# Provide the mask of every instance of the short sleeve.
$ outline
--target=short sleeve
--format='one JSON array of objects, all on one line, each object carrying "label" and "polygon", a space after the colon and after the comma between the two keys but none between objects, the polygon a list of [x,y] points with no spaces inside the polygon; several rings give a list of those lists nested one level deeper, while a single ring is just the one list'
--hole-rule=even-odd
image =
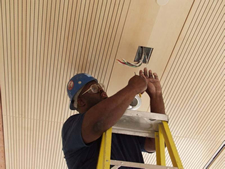
[{"label": "short sleeve", "polygon": [[87,146],[84,142],[81,134],[82,124],[84,116],[84,114],[78,114],[70,117],[64,124],[62,130],[62,135],[63,149],[65,156],[75,152],[80,149]]},{"label": "short sleeve", "polygon": [[139,145],[140,145],[140,149],[142,152],[146,152],[145,147],[145,142],[146,138],[144,137],[138,137]]}]

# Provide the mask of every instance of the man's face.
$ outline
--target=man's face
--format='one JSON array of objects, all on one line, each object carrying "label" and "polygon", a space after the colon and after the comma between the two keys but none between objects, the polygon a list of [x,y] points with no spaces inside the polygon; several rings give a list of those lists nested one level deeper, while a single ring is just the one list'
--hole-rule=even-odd
[{"label": "man's face", "polygon": [[[105,91],[98,85],[98,88],[97,93],[94,93],[90,90],[89,90],[92,85],[94,84],[98,84],[97,82],[93,81],[92,81],[85,85],[85,86],[81,92],[79,96],[79,97],[84,99],[86,103],[89,108],[97,104],[103,100],[108,98],[108,97]],[[85,91],[87,91],[88,89],[89,91],[85,93]]]}]

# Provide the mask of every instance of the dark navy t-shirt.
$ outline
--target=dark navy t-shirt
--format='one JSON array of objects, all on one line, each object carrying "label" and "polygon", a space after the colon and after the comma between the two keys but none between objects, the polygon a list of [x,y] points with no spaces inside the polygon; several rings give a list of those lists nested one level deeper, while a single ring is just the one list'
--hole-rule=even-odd
[{"label": "dark navy t-shirt", "polygon": [[[67,119],[63,126],[62,131],[62,136],[63,150],[67,164],[69,169],[95,169],[97,165],[98,158],[100,147],[101,141],[101,137],[95,141],[89,144],[85,144],[82,138],[81,133],[81,128],[84,116],[84,114],[76,114]],[[111,159],[116,160],[144,163],[143,158],[141,151],[144,150],[144,146],[145,138],[136,136],[132,136],[119,134],[112,134]],[[128,169],[128,167],[120,167],[120,169],[125,168],[123,169]]]}]

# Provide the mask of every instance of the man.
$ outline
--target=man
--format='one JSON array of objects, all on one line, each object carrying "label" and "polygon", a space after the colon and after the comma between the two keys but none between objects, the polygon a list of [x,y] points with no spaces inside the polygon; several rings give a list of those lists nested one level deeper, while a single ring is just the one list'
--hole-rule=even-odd
[{"label": "man", "polygon": [[[133,99],[137,94],[145,92],[149,95],[150,99],[151,112],[153,112],[165,114],[165,111],[161,87],[157,74],[145,68],[144,71],[140,70],[139,72],[139,76],[135,75],[129,80],[128,85],[116,93],[115,95],[108,97],[104,90],[102,85],[98,84],[97,80],[89,75],[85,74],[77,74],[70,80],[67,86],[67,90],[71,101],[70,105],[70,109],[77,110],[79,114],[74,115],[67,119],[63,126],[62,132],[63,150],[67,164],[69,169],[96,169],[102,134],[116,123],[122,116]],[[112,134],[111,159],[143,163],[143,159],[141,151],[154,152],[155,150],[155,143],[154,138],[144,138],[136,136],[132,136],[117,134]]]}]

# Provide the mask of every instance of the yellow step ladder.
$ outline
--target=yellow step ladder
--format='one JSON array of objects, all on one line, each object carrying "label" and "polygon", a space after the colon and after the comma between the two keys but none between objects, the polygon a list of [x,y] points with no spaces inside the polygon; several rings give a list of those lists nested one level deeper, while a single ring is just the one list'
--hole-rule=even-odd
[{"label": "yellow step ladder", "polygon": [[[164,114],[144,112],[131,110],[127,110],[118,122],[114,126],[103,133],[102,138],[98,161],[97,169],[110,169],[110,164],[115,166],[111,169],[116,169],[122,166],[127,167],[139,168],[154,169],[183,169],[183,167],[175,145],[168,125],[168,116]],[[110,159],[111,153],[111,146],[112,132],[115,133],[131,135],[146,137],[155,138],[156,154],[157,165],[154,165],[139,163],[123,161],[113,160]],[[165,157],[165,142],[173,165],[173,167],[166,166]]]}]

